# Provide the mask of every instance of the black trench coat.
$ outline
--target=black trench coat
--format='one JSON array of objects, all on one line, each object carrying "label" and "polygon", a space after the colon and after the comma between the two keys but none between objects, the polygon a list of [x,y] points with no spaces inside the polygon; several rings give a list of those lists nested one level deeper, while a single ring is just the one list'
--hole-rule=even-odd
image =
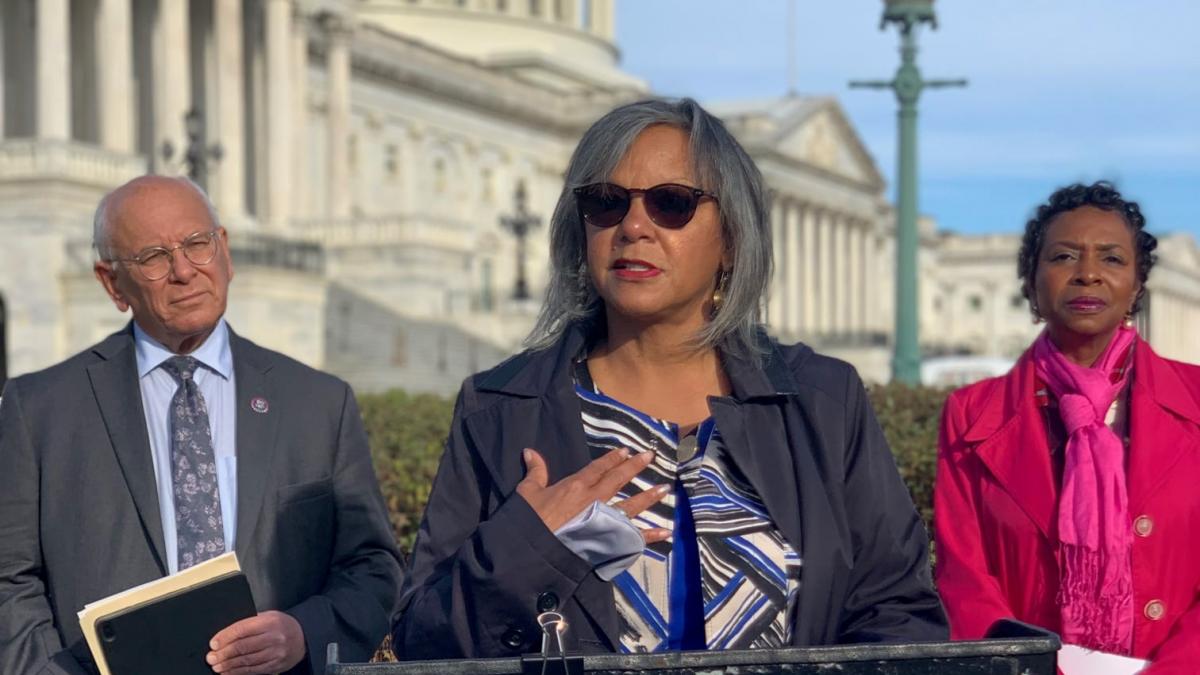
[{"label": "black trench coat", "polygon": [[[401,660],[511,656],[539,650],[541,633],[535,616],[550,608],[565,614],[567,649],[588,653],[617,651],[618,621],[612,588],[551,533],[515,489],[524,474],[522,449],[532,447],[545,455],[552,483],[579,470],[591,460],[571,373],[571,361],[585,342],[577,328],[546,350],[524,352],[465,381],[455,407],[451,430],[416,542],[393,631],[393,649]],[[708,400],[729,451],[762,498],[775,525],[803,558],[800,594],[793,623],[793,646],[949,639],[944,610],[931,584],[927,537],[855,370],[844,362],[816,354],[806,345],[782,346],[760,334],[768,353],[760,368],[736,358],[723,359],[733,394]]]}]

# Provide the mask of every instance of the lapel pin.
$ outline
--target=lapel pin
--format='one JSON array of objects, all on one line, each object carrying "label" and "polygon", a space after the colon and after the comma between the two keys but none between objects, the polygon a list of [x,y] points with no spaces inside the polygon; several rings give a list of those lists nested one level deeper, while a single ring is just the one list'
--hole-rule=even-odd
[{"label": "lapel pin", "polygon": [[253,411],[260,414],[267,413],[269,409],[269,403],[264,397],[253,397],[250,402],[250,406]]}]

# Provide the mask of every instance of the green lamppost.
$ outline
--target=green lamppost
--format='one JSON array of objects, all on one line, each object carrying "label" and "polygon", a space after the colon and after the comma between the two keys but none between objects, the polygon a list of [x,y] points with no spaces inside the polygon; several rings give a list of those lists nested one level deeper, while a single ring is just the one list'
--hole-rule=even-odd
[{"label": "green lamppost", "polygon": [[919,236],[917,226],[918,201],[917,178],[917,104],[923,89],[966,85],[966,80],[923,80],[916,62],[917,46],[917,28],[924,22],[937,29],[932,0],[884,0],[885,7],[880,26],[881,31],[891,22],[900,26],[902,63],[891,81],[854,81],[849,86],[863,88],[893,89],[899,103],[898,124],[899,145],[897,183],[897,233],[895,333],[892,364],[894,379],[914,385],[920,382],[920,351],[918,333],[918,282],[917,259]]}]

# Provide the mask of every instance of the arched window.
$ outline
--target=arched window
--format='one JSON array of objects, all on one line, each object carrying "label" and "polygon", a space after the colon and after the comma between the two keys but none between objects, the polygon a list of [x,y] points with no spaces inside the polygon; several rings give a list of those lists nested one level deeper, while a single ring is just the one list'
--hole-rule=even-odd
[{"label": "arched window", "polygon": [[447,168],[445,159],[438,157],[433,161],[433,184],[434,192],[439,193],[445,192],[447,188]]},{"label": "arched window", "polygon": [[495,201],[495,173],[491,167],[484,167],[480,173],[480,199],[486,204],[493,204]]},{"label": "arched window", "polygon": [[483,258],[481,262],[481,268],[480,309],[485,312],[489,312],[493,311],[495,302],[493,284],[493,268],[491,259],[487,258]]},{"label": "arched window", "polygon": [[384,174],[387,181],[393,183],[399,182],[400,177],[400,167],[399,150],[397,144],[386,144],[384,154]]}]

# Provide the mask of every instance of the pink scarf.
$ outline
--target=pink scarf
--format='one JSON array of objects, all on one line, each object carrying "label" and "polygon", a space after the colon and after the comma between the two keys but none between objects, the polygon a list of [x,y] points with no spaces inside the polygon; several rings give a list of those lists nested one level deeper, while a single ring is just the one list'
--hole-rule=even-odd
[{"label": "pink scarf", "polygon": [[1066,358],[1043,331],[1031,350],[1037,374],[1057,400],[1059,413],[1068,435],[1062,485],[1058,508],[1058,558],[1061,577],[1058,599],[1062,614],[1062,641],[1109,653],[1130,654],[1133,633],[1131,551],[1132,546],[1123,442],[1105,423],[1107,412],[1128,381],[1128,369],[1115,382],[1111,379],[1115,368],[1120,368],[1137,335],[1133,329],[1121,327],[1091,368],[1081,367]]}]

